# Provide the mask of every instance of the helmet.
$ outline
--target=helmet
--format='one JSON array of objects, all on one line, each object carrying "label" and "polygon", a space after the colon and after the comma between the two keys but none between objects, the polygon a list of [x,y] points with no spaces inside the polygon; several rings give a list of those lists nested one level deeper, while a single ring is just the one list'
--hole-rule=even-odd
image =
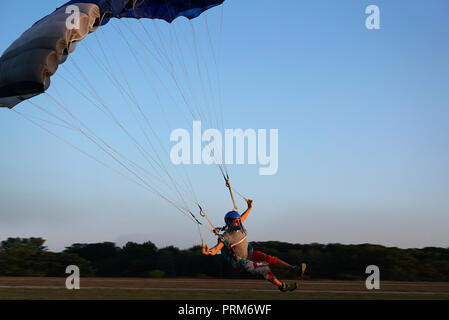
[{"label": "helmet", "polygon": [[232,220],[238,219],[240,218],[240,214],[236,211],[229,211],[225,216],[224,220],[227,226],[232,229],[235,230],[240,230],[241,228],[241,224],[238,226],[236,226],[232,225]]}]

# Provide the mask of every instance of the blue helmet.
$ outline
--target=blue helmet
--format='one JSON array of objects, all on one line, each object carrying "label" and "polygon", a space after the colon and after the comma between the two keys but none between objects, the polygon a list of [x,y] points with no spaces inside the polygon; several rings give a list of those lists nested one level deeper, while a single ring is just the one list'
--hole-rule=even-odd
[{"label": "blue helmet", "polygon": [[238,219],[240,218],[240,214],[236,211],[229,211],[225,216],[224,220],[227,226],[232,229],[235,230],[240,230],[241,228],[241,224],[238,226],[236,226],[232,225],[232,220]]}]

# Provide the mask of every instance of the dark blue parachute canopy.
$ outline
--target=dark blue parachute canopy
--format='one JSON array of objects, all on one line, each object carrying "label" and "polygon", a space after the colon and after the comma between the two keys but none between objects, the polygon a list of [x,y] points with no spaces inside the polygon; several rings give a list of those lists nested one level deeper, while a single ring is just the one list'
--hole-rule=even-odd
[{"label": "dark blue parachute canopy", "polygon": [[142,18],[161,19],[170,23],[177,18],[182,16],[191,19],[198,17],[200,14],[209,9],[222,4],[225,0],[72,0],[62,7],[72,4],[81,3],[87,3],[96,4],[100,9],[100,14],[103,18],[101,22],[102,25],[108,23],[111,18],[134,18],[138,19]]},{"label": "dark blue parachute canopy", "polygon": [[[161,19],[170,23],[178,17],[195,18],[205,11],[209,9],[222,4],[225,0],[72,0],[37,22],[17,39],[0,57],[0,107],[12,108],[21,102],[44,92],[50,87],[50,77],[54,75],[58,68],[75,49],[77,43],[99,27],[108,23],[111,18]],[[76,29],[67,29],[67,22],[68,15],[66,8],[71,5],[76,5],[80,13],[80,27]]]}]

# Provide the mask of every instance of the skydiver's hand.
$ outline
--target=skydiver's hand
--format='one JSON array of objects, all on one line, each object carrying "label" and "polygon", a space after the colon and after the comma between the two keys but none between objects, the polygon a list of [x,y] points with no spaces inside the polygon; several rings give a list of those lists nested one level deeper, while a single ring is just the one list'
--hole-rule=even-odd
[{"label": "skydiver's hand", "polygon": [[210,251],[207,245],[204,246],[204,244],[202,244],[202,254],[207,255],[211,254],[210,253]]}]

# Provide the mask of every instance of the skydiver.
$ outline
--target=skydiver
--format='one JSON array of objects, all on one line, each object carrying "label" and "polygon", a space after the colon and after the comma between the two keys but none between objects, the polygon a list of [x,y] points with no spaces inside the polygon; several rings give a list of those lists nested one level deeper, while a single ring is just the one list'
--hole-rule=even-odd
[{"label": "skydiver", "polygon": [[249,208],[241,215],[236,211],[231,211],[226,214],[224,219],[226,224],[224,234],[220,235],[217,245],[209,249],[207,245],[202,247],[202,254],[207,255],[216,255],[220,250],[227,261],[230,261],[235,271],[240,272],[248,272],[252,274],[262,275],[267,280],[275,285],[283,292],[296,290],[297,286],[296,282],[282,282],[276,278],[269,266],[277,266],[291,270],[296,274],[302,277],[306,268],[306,264],[302,263],[297,266],[291,265],[277,257],[266,254],[260,251],[254,250],[251,245],[247,243],[247,232],[242,223],[245,221],[252,208],[252,200],[246,200]]}]

